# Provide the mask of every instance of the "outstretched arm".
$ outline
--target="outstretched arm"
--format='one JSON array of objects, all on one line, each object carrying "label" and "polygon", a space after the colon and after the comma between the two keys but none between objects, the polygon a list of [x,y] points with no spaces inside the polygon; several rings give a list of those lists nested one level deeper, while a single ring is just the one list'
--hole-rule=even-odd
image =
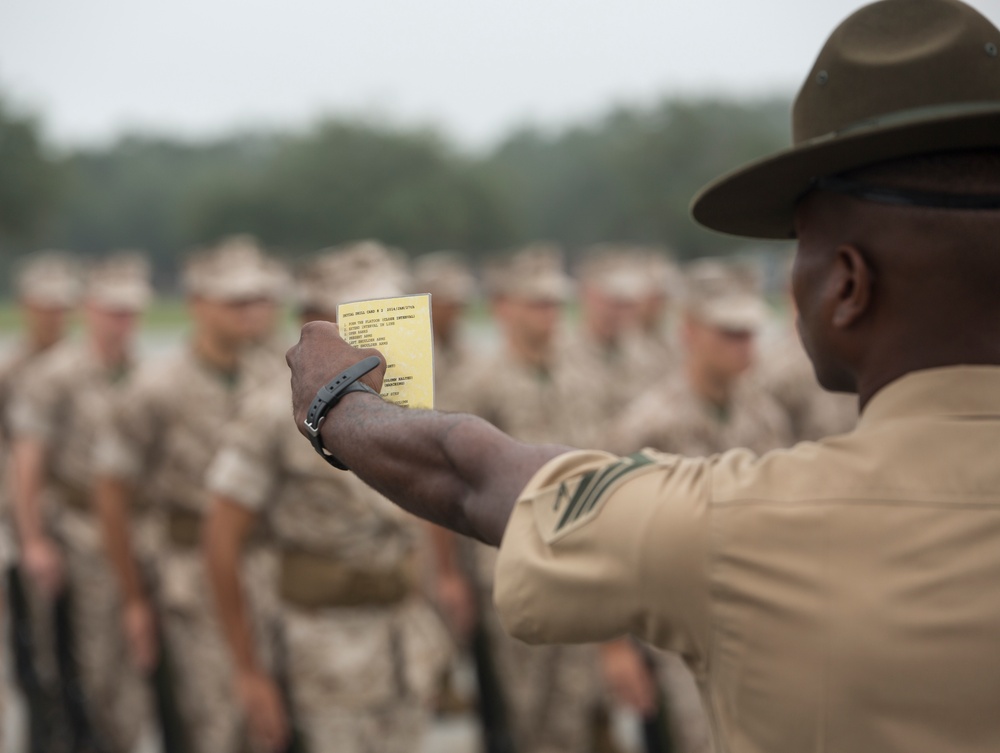
[{"label": "outstretched arm", "polygon": [[[569,450],[565,447],[519,443],[483,420],[471,416],[400,408],[364,392],[348,393],[328,415],[321,429],[324,445],[364,481],[404,509],[419,517],[498,546],[517,496],[537,470],[549,460]],[[366,357],[380,354],[373,349],[357,350],[340,338],[336,326],[322,321],[303,326],[300,342],[288,352],[287,360],[292,372],[293,413],[302,433],[307,409],[319,389],[342,371]],[[383,358],[380,366],[360,380],[379,392],[386,365]]]}]

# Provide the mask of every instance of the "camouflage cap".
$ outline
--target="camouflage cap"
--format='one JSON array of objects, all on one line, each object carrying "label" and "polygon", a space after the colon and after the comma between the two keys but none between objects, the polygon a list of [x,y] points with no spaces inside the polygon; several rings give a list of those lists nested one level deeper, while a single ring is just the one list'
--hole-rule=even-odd
[{"label": "camouflage cap", "polygon": [[706,324],[728,330],[756,332],[764,325],[767,313],[766,305],[760,293],[759,275],[753,267],[745,263],[716,259],[704,259],[688,265],[685,270],[685,307],[688,312]]},{"label": "camouflage cap", "polygon": [[259,298],[280,298],[287,283],[287,276],[278,272],[280,265],[267,257],[256,239],[248,235],[238,235],[226,238],[219,245],[194,255],[186,265],[183,277],[183,287],[188,294],[220,301],[235,301]]},{"label": "camouflage cap", "polygon": [[333,314],[339,304],[352,301],[401,295],[410,285],[404,255],[397,250],[388,248],[377,241],[365,240],[323,250],[310,262],[302,268],[297,278],[297,302],[302,308],[315,309]]},{"label": "camouflage cap", "polygon": [[150,283],[150,266],[145,258],[134,252],[120,252],[99,261],[88,270],[86,282],[86,298],[101,306],[117,310],[140,311],[146,307],[152,298],[152,289]]},{"label": "camouflage cap", "polygon": [[650,276],[650,262],[644,250],[634,247],[611,244],[599,244],[588,249],[577,267],[577,276],[582,284],[597,289],[606,296],[620,301],[637,302],[654,291],[655,280]]},{"label": "camouflage cap", "polygon": [[674,260],[664,251],[657,249],[647,249],[644,255],[645,271],[650,287],[649,294],[665,295],[670,298],[675,298],[681,296],[683,292],[683,275]]},{"label": "camouflage cap", "polygon": [[56,251],[48,251],[33,255],[25,259],[17,274],[16,288],[18,297],[23,301],[45,306],[67,308],[75,306],[79,301],[82,289],[78,264],[67,254]]},{"label": "camouflage cap", "polygon": [[534,243],[503,259],[489,264],[484,273],[485,286],[491,295],[501,295],[530,300],[564,302],[570,298],[573,292],[573,282],[565,272],[562,252],[556,245],[544,243]]},{"label": "camouflage cap", "polygon": [[476,295],[477,286],[468,266],[458,253],[446,251],[440,251],[419,256],[413,263],[413,288],[415,292],[428,293],[435,297],[463,304],[470,302]]}]

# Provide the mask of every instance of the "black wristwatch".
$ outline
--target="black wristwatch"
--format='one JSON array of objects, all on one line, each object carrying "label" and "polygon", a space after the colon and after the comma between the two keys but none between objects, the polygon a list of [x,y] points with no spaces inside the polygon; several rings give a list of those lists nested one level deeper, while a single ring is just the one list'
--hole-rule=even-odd
[{"label": "black wristwatch", "polygon": [[314,449],[331,465],[341,470],[348,470],[347,466],[326,450],[323,444],[320,429],[328,413],[344,395],[353,392],[366,392],[378,396],[379,393],[357,380],[378,366],[381,360],[375,356],[370,356],[345,370],[318,391],[309,408],[304,424]]}]

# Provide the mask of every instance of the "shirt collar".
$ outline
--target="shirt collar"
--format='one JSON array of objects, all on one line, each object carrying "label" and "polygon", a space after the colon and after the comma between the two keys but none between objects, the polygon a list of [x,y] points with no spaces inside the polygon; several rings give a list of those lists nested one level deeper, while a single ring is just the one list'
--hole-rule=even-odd
[{"label": "shirt collar", "polygon": [[859,420],[859,427],[887,420],[919,416],[1000,416],[1000,366],[952,366],[911,372],[884,387],[873,396],[865,408]]}]

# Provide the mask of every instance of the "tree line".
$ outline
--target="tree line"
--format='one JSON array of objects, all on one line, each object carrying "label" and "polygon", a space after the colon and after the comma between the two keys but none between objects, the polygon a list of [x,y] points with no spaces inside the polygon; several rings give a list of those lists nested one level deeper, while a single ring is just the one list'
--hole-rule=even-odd
[{"label": "tree line", "polygon": [[12,256],[37,248],[62,248],[90,256],[126,248],[146,250],[162,274],[172,274],[186,252],[233,232],[251,232],[275,252],[292,257],[352,239],[374,237],[414,254],[448,247],[479,257],[538,238],[560,242],[571,252],[596,242],[619,241],[664,245],[682,258],[735,251],[740,242],[699,229],[688,217],[688,204],[696,189],[721,172],[788,143],[788,102],[781,100],[740,101],[668,99],[650,107],[619,107],[595,119],[556,131],[525,126],[483,153],[464,152],[435,130],[353,119],[328,119],[295,133],[238,133],[219,139],[194,142],[148,135],[126,136],[109,146],[53,155],[41,138],[39,122],[0,105],[0,241]]}]

